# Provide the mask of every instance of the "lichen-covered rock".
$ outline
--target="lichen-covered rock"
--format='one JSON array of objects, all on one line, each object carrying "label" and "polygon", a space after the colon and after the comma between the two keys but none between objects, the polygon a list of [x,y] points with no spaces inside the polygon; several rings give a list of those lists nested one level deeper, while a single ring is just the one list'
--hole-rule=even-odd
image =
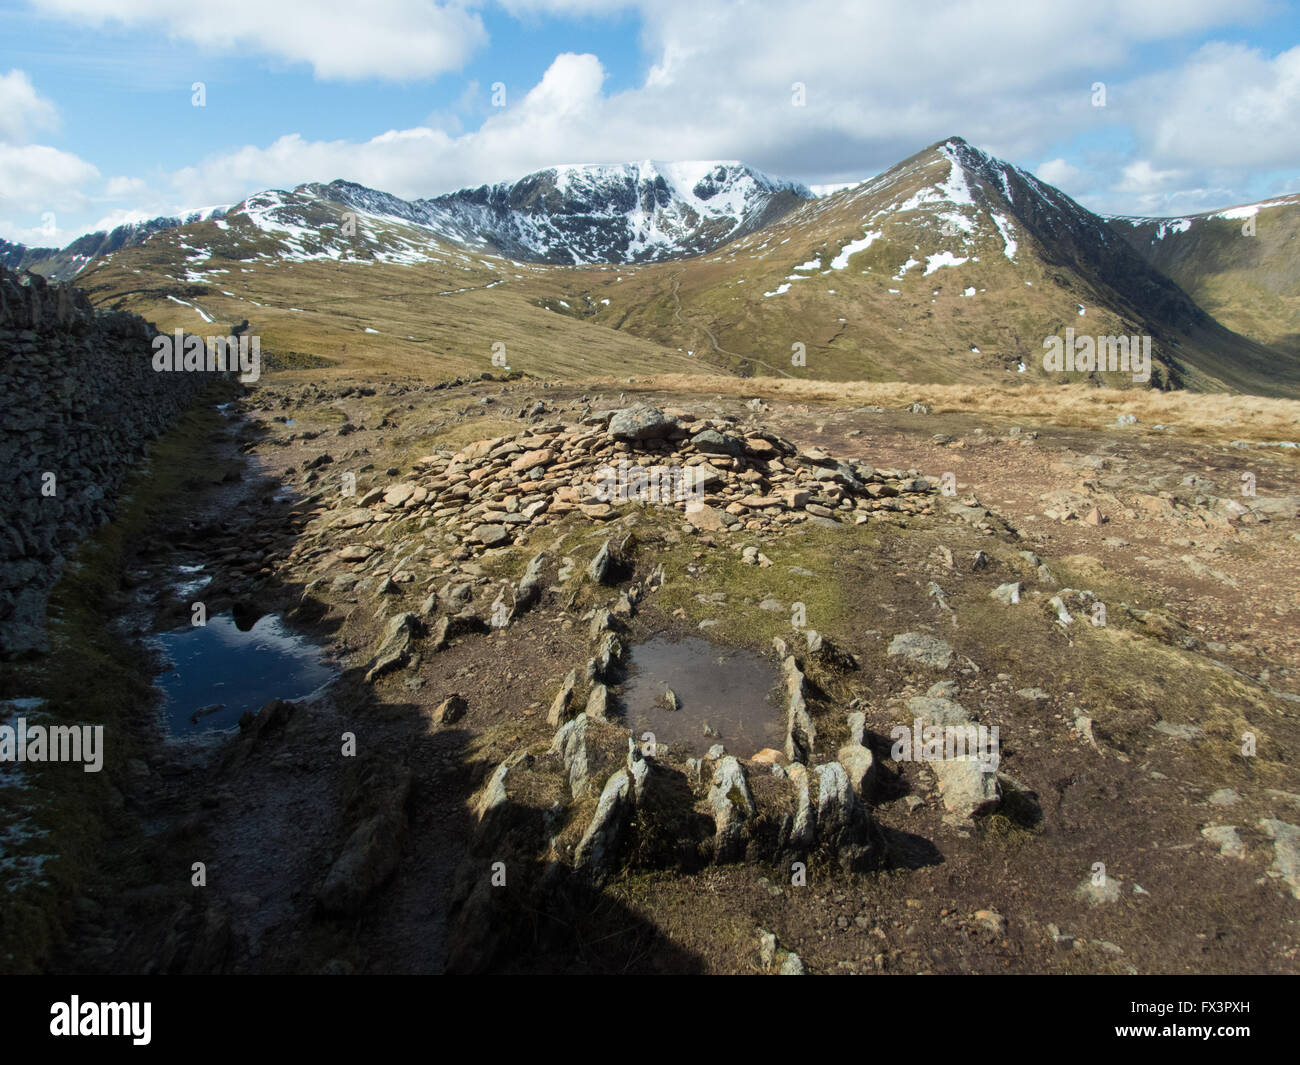
[{"label": "lichen-covered rock", "polygon": [[996,770],[977,756],[967,756],[940,759],[926,763],[936,775],[945,809],[957,818],[966,819],[990,812],[1000,804],[1001,796]]},{"label": "lichen-covered rock", "polygon": [[793,656],[788,656],[783,662],[783,674],[787,695],[787,722],[785,752],[790,761],[807,764],[813,755],[816,739],[816,729],[807,707],[804,684],[805,678]]},{"label": "lichen-covered rock", "polygon": [[708,800],[713,812],[716,829],[715,840],[715,860],[720,863],[735,860],[742,856],[745,847],[747,822],[755,816],[756,808],[743,767],[734,756],[727,755],[720,758],[716,765]]},{"label": "lichen-covered rock", "polygon": [[629,773],[621,768],[609,777],[603,789],[593,816],[583,836],[575,849],[574,866],[595,881],[602,881],[612,869],[632,805],[631,797],[632,787]]},{"label": "lichen-covered rock", "polygon": [[910,632],[897,635],[891,640],[888,650],[889,657],[902,657],[918,665],[937,670],[946,670],[951,663],[953,651],[951,646],[945,641],[922,633]]}]

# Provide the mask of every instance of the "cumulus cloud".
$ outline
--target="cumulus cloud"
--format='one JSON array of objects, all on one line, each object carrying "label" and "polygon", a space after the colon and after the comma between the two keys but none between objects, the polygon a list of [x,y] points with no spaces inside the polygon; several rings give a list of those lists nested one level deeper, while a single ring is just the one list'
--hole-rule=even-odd
[{"label": "cumulus cloud", "polygon": [[[0,215],[14,215],[14,219],[3,232],[18,235],[8,238],[29,242],[34,239],[48,246],[64,242],[69,238],[70,228],[59,224],[60,213],[74,214],[83,210],[88,202],[83,187],[100,176],[97,169],[74,155],[47,146],[0,144]],[[31,217],[31,224],[18,220]]]},{"label": "cumulus cloud", "polygon": [[23,143],[36,129],[49,129],[55,127],[58,121],[57,111],[51,102],[38,94],[26,73],[22,70],[14,69],[0,76],[0,140],[12,143]]},{"label": "cumulus cloud", "polygon": [[1300,138],[1300,45],[1271,58],[1259,50],[1236,44],[1210,43],[1202,47],[1186,64],[1175,70],[1144,78],[1136,87],[1146,102],[1136,117],[1136,124],[1151,153],[1164,163],[1205,167],[1208,161],[1239,168],[1294,166]]},{"label": "cumulus cloud", "polygon": [[148,193],[148,185],[143,179],[135,177],[116,176],[111,178],[106,182],[104,190],[104,198],[111,200],[142,196]]},{"label": "cumulus cloud", "polygon": [[1032,171],[1042,180],[1067,192],[1073,189],[1078,190],[1083,176],[1079,168],[1060,157],[1044,161]]},{"label": "cumulus cloud", "polygon": [[473,52],[487,42],[487,35],[480,17],[459,3],[437,3],[430,0],[366,0],[360,3],[347,0],[191,0],[35,0],[35,6],[45,13],[95,25],[116,24],[155,31],[217,53],[252,52],[277,59],[309,64],[318,78],[343,81],[371,78],[401,81],[432,76],[460,69]]}]

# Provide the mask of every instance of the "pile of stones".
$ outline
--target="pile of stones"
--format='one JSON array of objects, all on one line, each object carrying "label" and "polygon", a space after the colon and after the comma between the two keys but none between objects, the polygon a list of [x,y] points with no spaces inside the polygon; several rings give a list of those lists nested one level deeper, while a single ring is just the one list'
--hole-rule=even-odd
[{"label": "pile of stones", "polygon": [[740,432],[728,420],[696,420],[692,413],[644,407],[588,413],[576,424],[540,424],[514,435],[478,441],[450,455],[432,455],[417,461],[414,475],[398,483],[374,487],[359,497],[341,498],[325,520],[344,530],[366,530],[390,521],[417,518],[422,528],[432,522],[456,533],[473,549],[508,546],[526,531],[575,512],[597,523],[618,516],[620,503],[657,503],[680,510],[689,526],[708,531],[758,530],[805,521],[864,523],[873,511],[930,514],[934,485],[914,471],[884,470],[841,461],[816,448],[803,450],[767,431]]}]

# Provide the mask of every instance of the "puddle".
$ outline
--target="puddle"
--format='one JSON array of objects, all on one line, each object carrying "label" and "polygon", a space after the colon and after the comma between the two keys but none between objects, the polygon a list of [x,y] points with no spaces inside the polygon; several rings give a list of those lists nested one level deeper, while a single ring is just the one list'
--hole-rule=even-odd
[{"label": "puddle", "polygon": [[[784,741],[784,717],[779,702],[780,671],[771,661],[751,652],[722,647],[694,636],[676,640],[658,636],[631,649],[627,679],[621,691],[627,722],[638,741],[644,732],[653,732],[658,744],[665,744],[675,753],[700,757],[714,744],[723,743],[729,753],[748,758],[765,747],[781,748]],[[665,689],[671,689],[681,704],[679,709],[669,710],[665,703]]]},{"label": "puddle", "polygon": [[[302,699],[335,677],[333,669],[325,663],[320,649],[306,638],[287,630],[278,615],[265,615],[255,620],[223,614],[209,618],[205,627],[187,626],[154,636],[149,642],[164,656],[169,668],[154,679],[164,695],[163,712],[166,725],[173,736],[193,735],[235,728],[243,711],[257,712],[269,699]],[[219,710],[195,714],[219,704]]]}]

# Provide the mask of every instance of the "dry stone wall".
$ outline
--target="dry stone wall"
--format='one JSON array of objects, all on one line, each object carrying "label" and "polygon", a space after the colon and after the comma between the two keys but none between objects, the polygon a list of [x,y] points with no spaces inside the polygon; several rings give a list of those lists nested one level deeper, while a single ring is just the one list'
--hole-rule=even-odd
[{"label": "dry stone wall", "polygon": [[150,440],[158,436],[216,377],[211,373],[156,373],[151,365],[154,327],[133,313],[97,311],[80,289],[0,267],[0,495],[6,503],[0,515],[0,655],[7,657],[46,650],[48,643],[45,621],[47,598],[68,556],[79,540],[111,518],[123,480]]}]

